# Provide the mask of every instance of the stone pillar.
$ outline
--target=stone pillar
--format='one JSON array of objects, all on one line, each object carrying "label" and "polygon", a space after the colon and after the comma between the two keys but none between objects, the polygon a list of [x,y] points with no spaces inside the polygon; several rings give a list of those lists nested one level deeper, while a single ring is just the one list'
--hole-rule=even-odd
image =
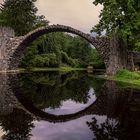
[{"label": "stone pillar", "polygon": [[110,41],[110,53],[108,65],[106,72],[109,75],[114,75],[118,70],[123,69],[130,69],[131,66],[130,66],[128,62],[129,62],[128,59],[129,59],[128,56],[128,50],[126,41],[125,41],[117,35],[114,35]]},{"label": "stone pillar", "polygon": [[0,27],[0,71],[6,71],[7,69],[7,55],[6,54],[7,50],[7,46],[8,46],[10,40],[15,37],[15,33],[14,32],[11,28],[5,27]]}]

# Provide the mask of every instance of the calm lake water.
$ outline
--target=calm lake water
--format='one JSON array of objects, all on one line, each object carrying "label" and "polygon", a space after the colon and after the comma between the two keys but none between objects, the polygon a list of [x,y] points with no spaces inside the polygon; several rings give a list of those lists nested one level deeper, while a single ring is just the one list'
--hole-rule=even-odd
[{"label": "calm lake water", "polygon": [[122,84],[111,81],[107,81],[96,78],[95,74],[90,74],[86,72],[42,72],[38,72],[34,73],[26,73],[18,74],[0,75],[0,139],[3,140],[140,140],[140,91],[135,89],[122,87]]}]

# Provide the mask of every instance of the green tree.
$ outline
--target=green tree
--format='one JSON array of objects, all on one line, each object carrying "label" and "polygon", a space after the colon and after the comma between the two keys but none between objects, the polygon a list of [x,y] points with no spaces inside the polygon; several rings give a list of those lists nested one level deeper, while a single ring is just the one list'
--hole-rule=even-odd
[{"label": "green tree", "polygon": [[66,51],[68,55],[69,56],[74,59],[79,61],[79,66],[85,67],[91,64],[93,65],[95,64],[97,59],[99,59],[101,63],[102,60],[101,60],[99,55],[97,51],[93,51],[96,49],[93,49],[89,43],[85,40],[82,38],[78,36],[76,36],[72,38],[70,44],[68,48],[68,50],[66,50]]},{"label": "green tree", "polygon": [[105,66],[97,50],[93,48],[94,49],[91,49],[90,61],[90,65],[91,65],[96,69],[105,69]]},{"label": "green tree", "polygon": [[39,26],[45,25],[49,22],[45,21],[44,16],[37,16],[36,14],[38,9],[36,8],[34,2],[35,4],[36,0],[4,0],[4,2],[0,7],[0,25],[5,26],[6,26],[10,27],[14,29],[17,36],[19,36],[23,35],[27,33],[33,29],[38,27]]},{"label": "green tree", "polygon": [[94,27],[92,31],[96,31],[100,36],[103,31],[106,32],[106,35],[111,35],[115,33],[116,33],[122,37],[128,39],[126,40],[134,44],[137,43],[137,46],[140,39],[140,37],[136,36],[139,34],[140,24],[140,1],[138,0],[100,0],[94,0],[93,4],[96,5],[100,4],[103,5],[103,8],[100,14],[100,20],[98,24]]}]

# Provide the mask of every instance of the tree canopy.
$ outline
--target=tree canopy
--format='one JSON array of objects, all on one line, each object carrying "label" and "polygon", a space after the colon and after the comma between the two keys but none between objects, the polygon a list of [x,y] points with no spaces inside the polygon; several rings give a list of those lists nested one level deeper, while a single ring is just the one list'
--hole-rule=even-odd
[{"label": "tree canopy", "polygon": [[[99,19],[100,17],[99,23],[91,30],[96,32],[100,35],[104,34],[102,33],[104,32],[106,36],[110,37],[111,39],[111,44],[110,44],[114,49],[110,49],[112,56],[109,57],[113,57],[109,60],[110,65],[109,63],[110,68],[108,68],[109,72],[108,73],[112,74],[120,69],[124,68],[134,70],[133,58],[133,54],[131,53],[127,53],[134,50],[140,50],[140,37],[139,33],[140,25],[140,1],[138,0],[94,0],[93,4],[96,5],[101,4],[103,7],[100,14]],[[113,73],[113,67],[117,69],[114,69]],[[117,55],[112,55],[114,54],[119,54]],[[124,52],[124,55],[121,53]]]},{"label": "tree canopy", "polygon": [[124,37],[126,37],[130,36],[133,38],[135,37],[138,32],[140,28],[140,1],[138,0],[101,0],[96,0],[92,3],[95,5],[96,5],[100,4],[103,5],[103,8],[100,14],[100,19],[99,24],[96,25],[93,29],[93,30],[98,32],[100,35],[102,31],[105,31],[108,35],[113,33],[116,32],[120,34]]},{"label": "tree canopy", "polygon": [[15,30],[16,35],[20,36],[25,34],[37,27],[40,26],[45,25],[49,22],[48,21],[44,19],[46,18],[43,16],[37,16],[36,14],[38,10],[35,5],[36,0],[4,0],[4,2],[0,7],[0,25],[2,26],[6,26],[10,27]]}]

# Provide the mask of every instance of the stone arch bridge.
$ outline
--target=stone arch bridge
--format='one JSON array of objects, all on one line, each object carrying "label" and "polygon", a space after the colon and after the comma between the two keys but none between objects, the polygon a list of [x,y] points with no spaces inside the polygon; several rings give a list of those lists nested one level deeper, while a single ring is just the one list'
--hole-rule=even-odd
[{"label": "stone arch bridge", "polygon": [[14,35],[14,31],[9,28],[0,28],[0,44],[1,42],[0,49],[0,65],[1,65],[0,69],[1,71],[16,70],[22,57],[23,53],[26,49],[29,43],[30,43],[42,35],[52,32],[66,32],[75,34],[80,36],[85,39],[95,47],[99,52],[106,66],[107,66],[108,59],[109,53],[109,40],[106,38],[105,37],[99,38],[92,37],[91,35],[87,34],[84,33],[71,27],[62,25],[50,25],[52,26],[42,27],[37,29],[28,33],[28,34],[24,36],[16,37]]},{"label": "stone arch bridge", "polygon": [[[55,32],[66,32],[75,34],[80,36],[85,39],[95,47],[99,53],[108,71],[109,64],[109,60],[111,60],[110,45],[110,39],[105,37],[93,37],[89,34],[86,34],[80,31],[68,26],[60,25],[49,25],[51,26],[43,27],[42,27],[30,32],[27,34],[23,36],[17,37],[15,37],[14,32],[12,29],[4,27],[0,27],[0,71],[4,71],[6,72],[14,70],[12,71],[14,71],[18,69],[18,66],[20,62],[24,52],[26,49],[29,43],[33,42],[34,40],[43,35],[48,33]],[[114,53],[113,55],[115,55]]]}]

